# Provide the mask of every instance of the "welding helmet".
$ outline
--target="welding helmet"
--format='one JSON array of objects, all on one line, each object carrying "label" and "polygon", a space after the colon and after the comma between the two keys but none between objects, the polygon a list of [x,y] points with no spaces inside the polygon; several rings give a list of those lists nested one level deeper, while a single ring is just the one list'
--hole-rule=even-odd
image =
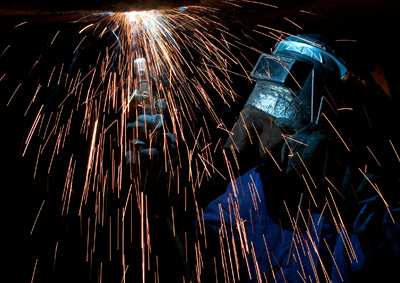
[{"label": "welding helmet", "polygon": [[340,58],[336,57],[333,49],[326,38],[318,35],[298,35],[296,36],[290,36],[277,43],[272,54],[262,54],[251,73],[251,77],[256,80],[255,86],[246,104],[247,105],[252,105],[274,117],[278,123],[286,121],[296,121],[302,124],[314,121],[317,117],[321,99],[326,86],[333,85],[341,81],[346,79],[348,71],[344,63]]}]

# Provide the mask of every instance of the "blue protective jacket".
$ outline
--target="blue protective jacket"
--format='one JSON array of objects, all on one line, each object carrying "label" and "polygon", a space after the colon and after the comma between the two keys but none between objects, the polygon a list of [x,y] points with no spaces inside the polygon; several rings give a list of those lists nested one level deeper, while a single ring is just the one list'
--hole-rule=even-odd
[{"label": "blue protective jacket", "polygon": [[[340,223],[340,219],[337,214],[334,221],[326,221],[329,213],[335,214],[335,207],[325,208],[321,213],[300,214],[299,218],[308,223],[308,227],[293,234],[293,229],[285,229],[270,217],[264,195],[264,187],[258,171],[254,168],[228,185],[226,192],[209,204],[204,211],[203,222],[209,232],[206,237],[218,237],[218,241],[225,254],[221,259],[223,268],[222,272],[228,274],[234,274],[238,271],[237,266],[244,270],[249,282],[375,282],[374,276],[388,273],[385,267],[395,266],[399,263],[400,249],[400,210],[389,207],[378,215],[375,207],[382,207],[380,197],[376,196],[361,202],[361,209],[355,219],[353,227],[346,227]],[[386,268],[392,272],[394,268]]]}]

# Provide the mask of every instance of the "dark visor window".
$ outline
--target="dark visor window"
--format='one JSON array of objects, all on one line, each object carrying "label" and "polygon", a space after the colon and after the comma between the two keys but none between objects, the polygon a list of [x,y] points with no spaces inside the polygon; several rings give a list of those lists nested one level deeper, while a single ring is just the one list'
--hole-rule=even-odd
[{"label": "dark visor window", "polygon": [[251,74],[251,77],[257,80],[261,79],[262,80],[272,80],[272,81],[284,83],[290,71],[296,60],[292,58],[284,56],[275,56],[263,54],[259,59],[256,65]]},{"label": "dark visor window", "polygon": [[259,59],[251,74],[251,77],[257,80],[267,80],[285,84],[289,88],[294,91],[301,89],[312,68],[312,64],[296,60],[296,58],[282,55],[271,55],[263,54]]}]

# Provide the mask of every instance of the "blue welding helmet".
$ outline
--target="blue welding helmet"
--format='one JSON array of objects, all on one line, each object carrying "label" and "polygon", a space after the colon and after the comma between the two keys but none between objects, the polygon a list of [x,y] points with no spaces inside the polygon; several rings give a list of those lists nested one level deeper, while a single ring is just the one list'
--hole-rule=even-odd
[{"label": "blue welding helmet", "polygon": [[288,37],[276,44],[273,54],[262,54],[251,73],[251,77],[256,80],[256,85],[246,104],[250,104],[266,112],[277,119],[283,119],[298,120],[306,122],[315,120],[322,95],[326,86],[332,85],[346,79],[348,71],[343,61],[334,55],[334,51],[326,38],[318,35],[299,35]]}]

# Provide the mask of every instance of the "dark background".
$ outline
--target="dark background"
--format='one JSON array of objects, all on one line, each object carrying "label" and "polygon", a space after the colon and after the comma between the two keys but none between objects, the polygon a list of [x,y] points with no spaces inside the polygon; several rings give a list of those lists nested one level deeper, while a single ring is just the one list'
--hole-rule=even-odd
[{"label": "dark background", "polygon": [[[56,159],[50,174],[46,174],[47,168],[39,169],[39,178],[33,179],[37,150],[34,146],[22,157],[25,139],[37,112],[37,108],[33,108],[24,115],[39,82],[44,85],[53,67],[72,60],[72,52],[82,37],[77,33],[87,23],[75,23],[76,20],[91,14],[94,10],[126,9],[126,5],[115,2],[103,1],[69,1],[57,2],[51,1],[11,1],[0,4],[1,24],[0,54],[5,50],[0,59],[0,76],[7,74],[0,82],[0,106],[2,165],[0,175],[2,193],[1,197],[2,219],[1,232],[7,237],[2,242],[3,271],[3,278],[15,282],[30,282],[36,259],[39,259],[35,275],[34,282],[89,282],[88,264],[84,262],[86,246],[80,235],[79,219],[66,220],[53,212],[58,210],[59,186],[64,184],[66,170],[64,158],[69,158],[70,152],[65,152]],[[368,1],[332,1],[314,0],[292,1],[272,1],[268,4],[276,5],[276,8],[261,5],[241,3],[242,8],[216,2],[209,2],[222,8],[219,13],[230,32],[255,48],[268,53],[276,41],[254,31],[268,32],[257,25],[264,25],[290,34],[305,33],[321,33],[336,41],[338,52],[346,62],[365,73],[373,70],[378,63],[383,69],[391,92],[393,105],[396,110],[399,101],[398,36],[400,25],[400,4],[394,0]],[[238,77],[233,86],[243,98],[233,105],[228,117],[232,116],[231,125],[252,87],[244,78]],[[86,142],[78,139],[71,144],[78,152],[85,153]],[[244,48],[248,60],[254,64],[258,58],[258,53]],[[55,242],[59,242],[56,271],[52,270]],[[398,132],[398,119],[388,120],[393,136]],[[30,233],[37,214],[44,199],[46,200],[32,235]],[[20,87],[7,107],[8,102],[20,82]],[[60,31],[54,44],[50,45],[51,39]],[[41,55],[40,65],[31,68]],[[118,274],[122,268],[118,265],[115,269]],[[93,275],[92,281],[97,282],[97,275]],[[249,72],[252,67],[244,61]],[[245,35],[250,36],[254,39],[247,41]],[[288,19],[298,24],[301,28],[291,23]],[[175,7],[177,2],[168,2]],[[387,109],[381,109],[383,116]]]}]

